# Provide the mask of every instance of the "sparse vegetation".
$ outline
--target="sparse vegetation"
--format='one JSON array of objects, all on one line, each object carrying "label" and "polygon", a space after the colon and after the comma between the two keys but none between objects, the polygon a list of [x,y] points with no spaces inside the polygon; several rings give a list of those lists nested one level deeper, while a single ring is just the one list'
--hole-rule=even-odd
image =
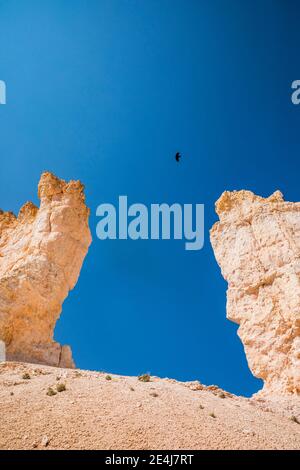
[{"label": "sparse vegetation", "polygon": [[49,387],[46,394],[49,396],[53,396],[57,394],[57,392],[52,389],[54,388]]},{"label": "sparse vegetation", "polygon": [[26,380],[30,380],[31,378],[29,374],[29,372],[28,374],[27,372],[23,374],[22,379]]},{"label": "sparse vegetation", "polygon": [[61,392],[66,391],[66,385],[64,383],[61,383],[57,384],[56,388],[58,392]]},{"label": "sparse vegetation", "polygon": [[209,415],[210,417],[215,418],[216,418],[216,416],[212,411]]},{"label": "sparse vegetation", "polygon": [[300,424],[300,422],[297,418],[297,417],[293,415],[293,417],[292,415],[290,419],[294,422],[298,424]]},{"label": "sparse vegetation", "polygon": [[150,396],[154,397],[158,397],[159,396],[156,392],[152,392],[151,391]]},{"label": "sparse vegetation", "polygon": [[112,378],[110,375],[106,375],[105,379],[109,381],[113,379]]},{"label": "sparse vegetation", "polygon": [[151,376],[150,378],[150,374],[146,373],[147,374],[140,375],[138,378],[139,381],[144,382],[150,382]]}]

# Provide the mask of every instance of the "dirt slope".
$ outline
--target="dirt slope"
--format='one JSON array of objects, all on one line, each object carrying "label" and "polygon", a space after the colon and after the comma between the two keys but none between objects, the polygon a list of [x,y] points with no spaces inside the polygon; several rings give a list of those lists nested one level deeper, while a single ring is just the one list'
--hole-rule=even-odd
[{"label": "dirt slope", "polygon": [[[238,397],[222,391],[216,387],[205,387],[196,382],[183,383],[174,380],[151,377],[151,381],[147,383],[140,382],[136,377],[129,377],[110,375],[111,379],[104,373],[65,369],[28,364],[7,362],[0,364],[0,449],[220,449],[300,449],[300,425],[291,419],[292,413],[297,415],[297,405],[285,411],[285,417],[276,401],[270,406],[267,401]],[[46,395],[50,386],[55,392],[58,384],[65,384],[66,390],[52,396]]]}]

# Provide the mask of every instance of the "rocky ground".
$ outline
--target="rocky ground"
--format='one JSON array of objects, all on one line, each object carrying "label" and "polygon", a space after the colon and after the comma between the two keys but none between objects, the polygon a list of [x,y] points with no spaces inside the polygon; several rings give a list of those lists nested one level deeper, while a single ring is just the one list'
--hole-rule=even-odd
[{"label": "rocky ground", "polygon": [[298,402],[269,401],[265,398],[249,399],[232,395],[213,386],[207,387],[195,382],[178,382],[174,380],[151,377],[149,382],[139,381],[137,377],[130,377],[87,371],[65,369],[21,363],[8,362],[0,364],[0,449],[273,449],[300,449],[300,431]]}]

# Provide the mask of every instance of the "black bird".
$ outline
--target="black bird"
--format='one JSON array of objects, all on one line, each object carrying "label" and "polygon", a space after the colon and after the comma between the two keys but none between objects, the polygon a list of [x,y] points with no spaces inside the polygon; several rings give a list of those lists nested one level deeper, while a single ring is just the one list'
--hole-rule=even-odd
[{"label": "black bird", "polygon": [[179,162],[179,161],[181,157],[180,153],[178,151],[175,156],[176,161]]}]

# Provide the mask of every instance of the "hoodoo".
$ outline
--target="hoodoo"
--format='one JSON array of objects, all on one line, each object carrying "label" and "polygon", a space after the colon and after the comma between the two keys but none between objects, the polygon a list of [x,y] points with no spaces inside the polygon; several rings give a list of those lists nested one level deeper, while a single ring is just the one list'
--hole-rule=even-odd
[{"label": "hoodoo", "polygon": [[300,392],[300,203],[285,202],[281,193],[277,191],[268,198],[259,197],[249,191],[225,191],[216,203],[216,211],[220,219],[211,230],[211,241],[216,258],[228,283],[227,298],[227,318],[239,324],[238,333],[243,343],[249,366],[255,376],[264,380],[263,394],[290,395],[297,396]]},{"label": "hoodoo", "polygon": [[86,206],[82,183],[78,181],[66,182],[47,172],[42,174],[38,187],[38,193],[40,200],[40,208],[28,201],[21,209],[17,218],[12,212],[0,212],[0,339],[5,343],[7,360],[12,360],[45,364],[64,367],[74,367],[70,346],[62,346],[53,340],[54,329],[61,312],[62,304],[69,292],[76,285],[82,264],[91,242],[91,236],[88,224],[89,210]]}]

